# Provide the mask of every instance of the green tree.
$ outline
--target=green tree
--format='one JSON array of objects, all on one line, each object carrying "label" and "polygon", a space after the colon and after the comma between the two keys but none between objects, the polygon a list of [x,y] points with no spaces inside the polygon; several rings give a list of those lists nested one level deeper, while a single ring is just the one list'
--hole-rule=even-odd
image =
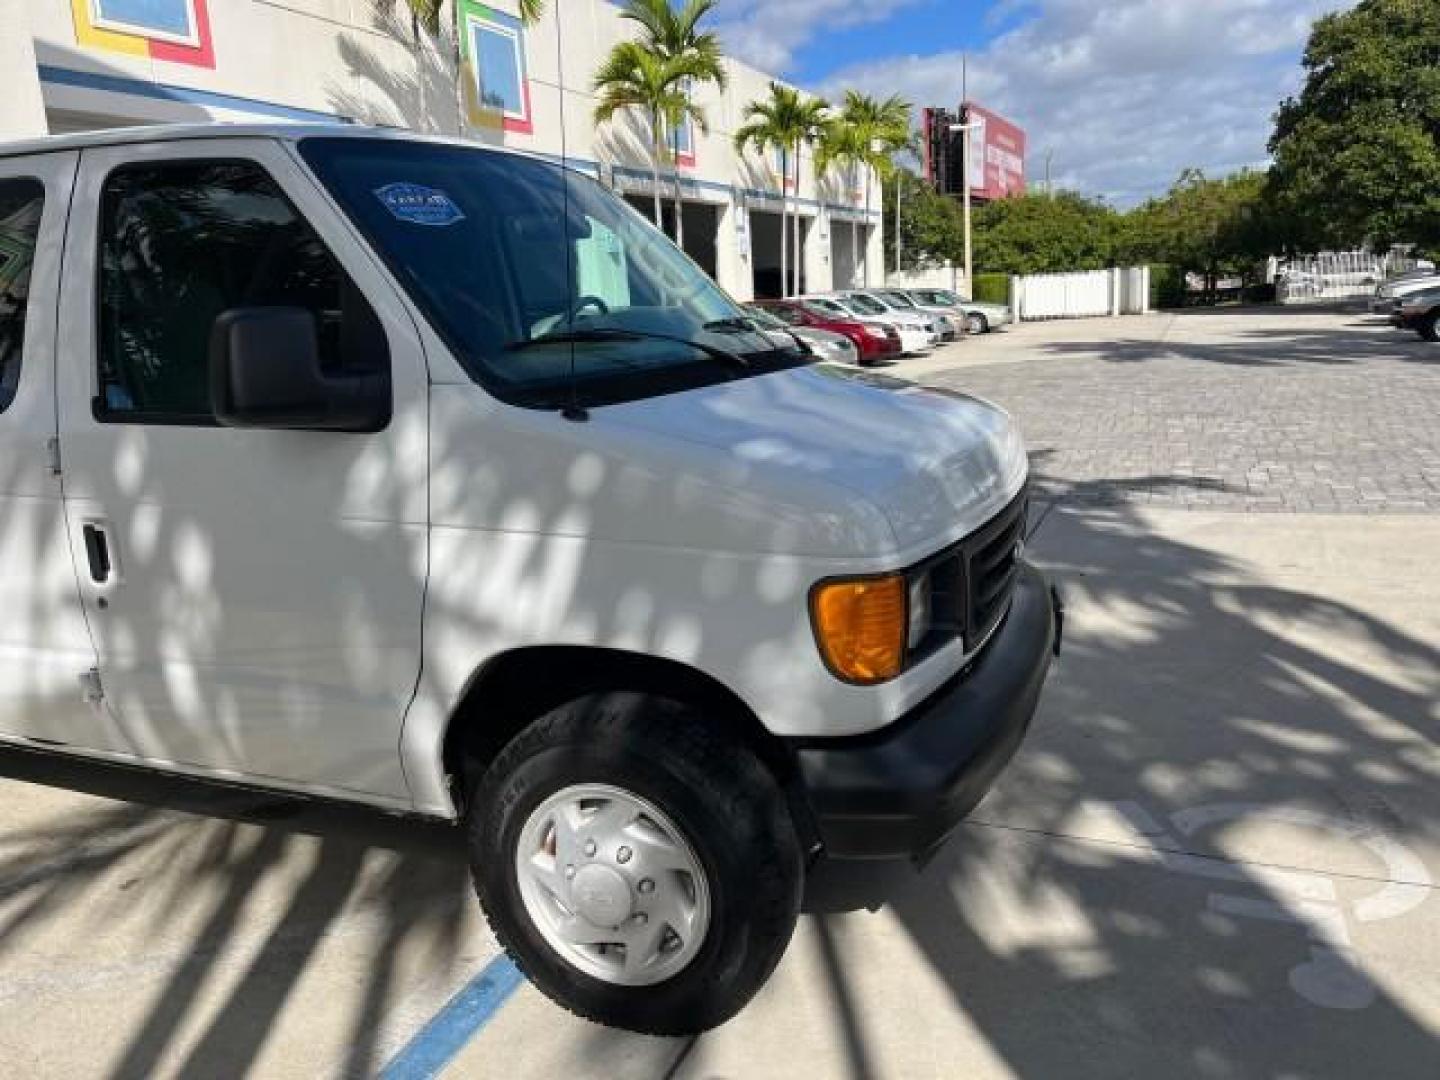
[{"label": "green tree", "polygon": [[[641,43],[653,53],[689,71],[681,89],[688,99],[696,87],[710,83],[722,91],[728,84],[720,38],[713,32],[701,30],[699,24],[715,7],[716,0],[690,0],[680,9],[674,8],[669,0],[628,0],[620,16],[639,25],[642,31]],[[670,141],[669,150],[673,170],[676,241],[683,247],[683,222],[679,140],[687,118],[683,115],[665,115],[664,120]],[[709,131],[703,110],[692,106],[687,112],[702,131]]]},{"label": "green tree", "polygon": [[1363,0],[1350,11],[1325,16],[1315,23],[1304,57],[1306,81],[1299,95],[1281,104],[1270,146],[1273,157],[1276,207],[1295,224],[1308,242],[1350,247],[1367,240],[1378,249],[1400,240],[1433,247],[1440,243],[1440,4],[1433,0]]},{"label": "green tree", "polygon": [[674,126],[691,119],[704,130],[706,121],[703,111],[693,104],[685,90],[686,82],[695,76],[697,66],[687,57],[667,58],[639,41],[629,40],[617,43],[594,76],[593,87],[599,97],[593,115],[597,124],[609,122],[620,110],[635,108],[643,111],[649,121],[654,217],[657,228],[663,228],[660,176],[661,161],[667,156],[665,141],[666,124]]},{"label": "green tree", "polygon": [[1219,277],[1237,275],[1250,284],[1258,273],[1260,262],[1282,245],[1269,204],[1269,189],[1266,174],[1248,169],[1220,179],[1209,179],[1199,170],[1187,169],[1164,197],[1153,199],[1126,216],[1116,246],[1116,259],[1129,262],[1149,261],[1170,264],[1183,273],[1194,273],[1204,278],[1207,297],[1213,297]]},{"label": "green tree", "polygon": [[883,201],[886,206],[895,205],[898,188],[900,210],[898,232],[902,253],[901,270],[917,270],[945,263],[959,263],[963,258],[963,219],[959,203],[954,199],[938,194],[931,185],[908,169],[896,168],[883,182]]},{"label": "green tree", "polygon": [[829,121],[828,106],[823,100],[805,97],[797,89],[771,81],[769,98],[747,104],[743,114],[745,122],[734,134],[734,145],[738,154],[753,148],[763,154],[772,148],[780,150],[782,175],[782,287],[784,291],[800,293],[802,275],[798,211],[795,218],[794,248],[795,252],[794,285],[791,289],[787,245],[789,226],[789,199],[785,192],[785,182],[790,176],[790,163],[795,162],[794,182],[797,198],[800,185],[800,163],[803,149],[817,141]]},{"label": "green tree", "polygon": [[[883,182],[894,174],[894,155],[911,145],[910,103],[898,96],[892,96],[882,101],[851,90],[846,92],[839,114],[831,119],[822,132],[816,157],[816,171],[823,176],[835,164],[849,170],[864,170],[865,210],[868,224],[872,203],[872,177],[878,175]],[[869,287],[868,245],[860,258],[852,251],[852,265],[863,265],[863,284]],[[852,248],[858,243],[858,230],[852,230]]]},{"label": "green tree", "polygon": [[1102,203],[1069,191],[1050,194],[1032,194],[995,200],[978,208],[973,215],[974,264],[982,271],[1015,274],[1047,273],[1098,269],[1114,265],[1121,216]]}]

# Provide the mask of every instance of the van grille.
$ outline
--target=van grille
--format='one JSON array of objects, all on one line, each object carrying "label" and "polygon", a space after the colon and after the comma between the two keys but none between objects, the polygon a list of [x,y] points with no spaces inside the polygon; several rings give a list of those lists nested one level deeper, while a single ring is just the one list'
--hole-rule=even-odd
[{"label": "van grille", "polygon": [[960,543],[960,555],[964,562],[964,578],[968,587],[966,591],[965,638],[967,650],[973,649],[985,640],[1007,610],[1018,574],[1028,507],[1028,492],[1023,490],[1012,502],[985,526]]},{"label": "van grille", "polygon": [[1007,611],[1019,572],[1028,511],[1028,491],[1024,489],[984,526],[910,571],[911,580],[924,573],[931,583],[932,625],[930,633],[920,643],[913,643],[910,659],[919,662],[958,637],[969,654],[983,643]]}]

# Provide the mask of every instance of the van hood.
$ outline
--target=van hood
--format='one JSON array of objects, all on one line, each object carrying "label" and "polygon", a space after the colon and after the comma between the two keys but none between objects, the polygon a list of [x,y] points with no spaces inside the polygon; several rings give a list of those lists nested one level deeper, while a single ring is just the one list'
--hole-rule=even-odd
[{"label": "van hood", "polygon": [[1013,498],[1025,482],[1029,465],[1018,430],[1007,412],[986,401],[952,391],[921,387],[905,380],[836,364],[813,365],[604,409],[607,421],[647,436],[715,448],[752,478],[783,475],[790,488],[798,481],[845,496],[852,504],[856,495],[877,509],[894,531],[895,552],[871,552],[919,557],[979,528]]}]

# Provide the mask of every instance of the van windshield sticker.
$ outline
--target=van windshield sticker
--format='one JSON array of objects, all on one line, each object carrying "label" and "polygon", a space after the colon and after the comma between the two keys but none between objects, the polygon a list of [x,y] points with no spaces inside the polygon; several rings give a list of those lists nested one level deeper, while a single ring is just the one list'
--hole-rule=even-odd
[{"label": "van windshield sticker", "polygon": [[410,223],[434,226],[448,226],[465,219],[465,215],[444,190],[411,183],[392,183],[374,190],[374,194],[396,219]]}]

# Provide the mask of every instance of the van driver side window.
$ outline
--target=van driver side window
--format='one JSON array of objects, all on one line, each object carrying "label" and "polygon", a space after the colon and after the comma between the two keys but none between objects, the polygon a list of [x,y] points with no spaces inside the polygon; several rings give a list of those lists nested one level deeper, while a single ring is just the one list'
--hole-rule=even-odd
[{"label": "van driver side window", "polygon": [[322,369],[328,374],[374,374],[388,372],[389,354],[384,329],[368,302],[321,240],[263,169],[253,162],[209,160],[121,166],[107,177],[100,205],[98,361],[100,386],[94,413],[101,421],[206,425],[215,423],[209,386],[209,342],[215,318],[231,308],[275,306],[307,308],[316,318]]}]

